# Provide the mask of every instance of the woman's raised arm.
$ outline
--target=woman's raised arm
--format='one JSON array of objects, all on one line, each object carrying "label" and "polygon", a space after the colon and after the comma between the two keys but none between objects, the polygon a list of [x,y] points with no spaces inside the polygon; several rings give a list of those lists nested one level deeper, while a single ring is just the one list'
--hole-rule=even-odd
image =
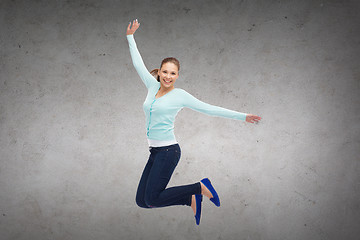
[{"label": "woman's raised arm", "polygon": [[149,88],[154,85],[158,83],[156,79],[152,76],[146,67],[139,52],[133,35],[138,28],[139,28],[140,24],[137,19],[133,21],[133,25],[130,29],[131,23],[131,21],[129,24],[127,28],[127,38],[129,45],[130,52],[133,64],[138,74],[144,83],[147,88]]}]

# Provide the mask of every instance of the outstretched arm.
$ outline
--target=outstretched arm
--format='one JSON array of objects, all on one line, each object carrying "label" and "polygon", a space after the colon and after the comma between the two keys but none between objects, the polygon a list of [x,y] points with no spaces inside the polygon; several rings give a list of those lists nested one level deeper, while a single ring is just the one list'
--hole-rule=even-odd
[{"label": "outstretched arm", "polygon": [[133,64],[138,74],[144,83],[147,88],[148,88],[157,83],[157,81],[150,73],[146,67],[139,52],[133,35],[140,25],[137,20],[137,19],[133,21],[133,25],[130,29],[131,23],[131,21],[129,24],[127,28],[127,38],[129,45],[130,52]]},{"label": "outstretched arm", "polygon": [[211,116],[215,116],[234,119],[245,121],[251,123],[257,122],[260,121],[261,117],[252,114],[248,114],[231,110],[217,106],[211,105],[207,103],[201,101],[185,91],[184,90],[183,99],[184,107],[187,107],[199,112],[204,113]]}]

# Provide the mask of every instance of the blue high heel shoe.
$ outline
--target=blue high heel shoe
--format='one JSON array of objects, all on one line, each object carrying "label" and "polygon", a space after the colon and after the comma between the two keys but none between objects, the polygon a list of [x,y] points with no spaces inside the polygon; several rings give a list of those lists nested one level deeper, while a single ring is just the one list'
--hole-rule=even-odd
[{"label": "blue high heel shoe", "polygon": [[202,200],[203,198],[201,194],[199,195],[200,194],[195,194],[196,204],[196,213],[195,217],[196,223],[198,226],[200,223],[201,212],[201,208]]},{"label": "blue high heel shoe", "polygon": [[210,191],[213,196],[210,200],[211,201],[218,207],[220,207],[220,200],[218,195],[211,183],[209,179],[207,178],[202,179],[201,181],[205,186]]}]

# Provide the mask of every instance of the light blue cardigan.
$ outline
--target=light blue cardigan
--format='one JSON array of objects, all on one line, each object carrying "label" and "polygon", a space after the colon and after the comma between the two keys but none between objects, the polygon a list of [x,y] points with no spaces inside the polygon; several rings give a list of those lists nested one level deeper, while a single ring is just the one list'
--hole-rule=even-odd
[{"label": "light blue cardigan", "polygon": [[246,113],[243,113],[216,106],[205,103],[199,100],[184,90],[179,88],[175,88],[171,91],[157,99],[156,100],[155,96],[160,88],[160,84],[150,73],[147,69],[143,61],[139,52],[133,35],[127,35],[127,39],[128,41],[133,64],[138,74],[147,88],[148,90],[147,96],[143,105],[144,113],[145,111],[146,120],[147,138],[155,140],[166,141],[175,140],[174,129],[174,123],[176,115],[183,107],[187,107],[196,111],[207,114],[211,116],[215,116],[240,120],[245,121],[246,119]]}]

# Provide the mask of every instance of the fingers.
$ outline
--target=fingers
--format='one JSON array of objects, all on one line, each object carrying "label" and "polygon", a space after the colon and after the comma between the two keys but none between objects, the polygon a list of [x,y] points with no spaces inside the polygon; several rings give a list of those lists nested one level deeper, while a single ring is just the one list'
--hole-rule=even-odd
[{"label": "fingers", "polygon": [[136,18],[135,21],[134,19],[131,23],[130,21],[127,27],[127,35],[129,35],[134,34],[137,29],[139,28],[140,24]]},{"label": "fingers", "polygon": [[138,19],[134,19],[136,20],[133,20],[133,26],[132,27],[137,29],[139,27],[140,23],[139,24]]},{"label": "fingers", "polygon": [[255,123],[259,123],[259,122],[261,119],[261,117],[257,116],[254,118]]},{"label": "fingers", "polygon": [[250,115],[248,121],[248,122],[253,123],[259,123],[259,122],[261,119],[261,117],[254,115]]}]

